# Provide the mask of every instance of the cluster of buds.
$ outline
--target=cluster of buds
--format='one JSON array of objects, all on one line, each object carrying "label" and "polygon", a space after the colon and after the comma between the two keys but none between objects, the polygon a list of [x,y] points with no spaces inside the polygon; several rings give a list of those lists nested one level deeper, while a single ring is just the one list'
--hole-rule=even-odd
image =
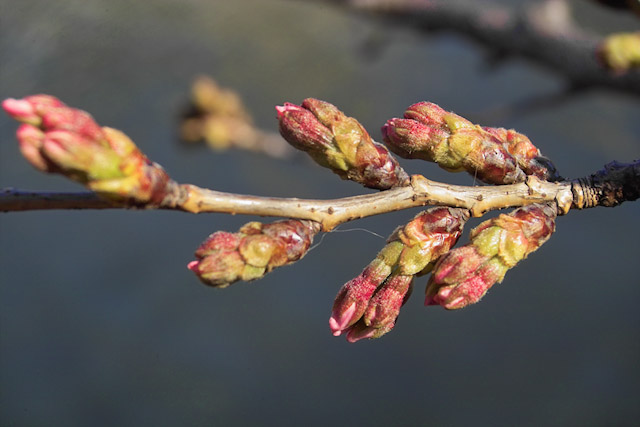
[{"label": "cluster of buds", "polygon": [[479,301],[494,284],[501,282],[507,270],[513,267],[548,240],[555,229],[556,208],[551,205],[534,204],[520,208],[507,215],[503,214],[482,223],[470,232],[470,243],[462,247],[451,250],[438,261],[427,285],[425,305],[440,305],[447,309],[458,309]]},{"label": "cluster of buds", "polygon": [[539,151],[526,136],[512,130],[479,126],[454,113],[446,111],[437,105],[429,102],[422,102],[410,106],[404,113],[404,118],[395,118],[388,121],[382,128],[385,143],[397,154],[405,158],[417,158],[435,162],[444,169],[454,172],[465,171],[485,182],[493,184],[510,184],[523,181],[527,175],[534,175],[544,180],[558,180],[559,176],[551,162],[541,155]]},{"label": "cluster of buds", "polygon": [[197,259],[188,264],[188,268],[194,272],[204,284],[216,287],[224,288],[239,280],[248,281],[260,278],[275,268],[295,262],[304,256],[308,250],[315,235],[319,232],[321,227],[319,223],[313,221],[299,220],[284,220],[268,224],[257,222],[251,222],[246,224],[235,233],[220,231],[211,234],[200,246],[195,253]]},{"label": "cluster of buds", "polygon": [[2,105],[5,111],[15,119],[23,123],[17,131],[20,149],[24,157],[36,168],[42,171],[61,174],[86,186],[97,193],[107,198],[142,205],[159,205],[174,185],[165,171],[157,164],[150,161],[124,133],[108,127],[100,127],[88,113],[67,106],[56,98],[48,95],[33,95],[20,100],[12,99],[5,100]]},{"label": "cluster of buds", "polygon": [[[640,67],[640,32],[635,32],[631,33],[621,33],[610,35],[599,45],[597,53],[599,58],[603,64],[612,70],[622,73],[627,71],[632,68],[636,68]],[[635,0],[634,3],[639,4]],[[637,7],[640,11],[640,6]]]},{"label": "cluster of buds", "polygon": [[435,207],[421,213],[406,225],[397,229],[390,237],[387,245],[381,250],[373,261],[356,277],[348,282],[342,287],[335,300],[329,324],[334,335],[338,336],[346,332],[347,340],[352,342],[365,338],[378,338],[391,330],[394,326],[401,307],[409,296],[413,277],[429,272],[436,260],[456,243],[469,216],[468,211],[455,208]]},{"label": "cluster of buds", "polygon": [[251,117],[237,93],[231,90],[221,88],[215,81],[208,77],[200,76],[194,82],[191,89],[191,105],[181,124],[181,135],[183,140],[187,142],[195,142],[203,140],[211,147],[217,150],[223,150],[233,146],[241,146],[248,149],[253,147],[258,139],[258,130],[253,126]]},{"label": "cluster of buds", "polygon": [[276,107],[279,123],[280,134],[294,147],[306,152],[319,164],[330,169],[344,179],[352,180],[370,188],[383,190],[408,184],[408,176],[384,145],[374,142],[362,125],[354,118],[348,117],[332,104],[312,98],[304,99],[301,106],[289,103]]}]

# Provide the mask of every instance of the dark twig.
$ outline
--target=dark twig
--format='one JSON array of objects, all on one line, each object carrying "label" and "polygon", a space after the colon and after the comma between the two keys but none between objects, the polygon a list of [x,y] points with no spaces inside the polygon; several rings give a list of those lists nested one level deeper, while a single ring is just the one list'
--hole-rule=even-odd
[{"label": "dark twig", "polygon": [[605,68],[596,58],[596,50],[600,39],[576,28],[570,21],[565,25],[549,25],[540,15],[526,11],[521,11],[484,1],[478,2],[462,0],[314,0],[333,4],[355,11],[385,19],[426,32],[451,31],[465,35],[492,51],[505,55],[526,57],[565,77],[573,88],[587,88],[602,87],[640,95],[640,71],[635,70],[624,73],[615,73]]}]

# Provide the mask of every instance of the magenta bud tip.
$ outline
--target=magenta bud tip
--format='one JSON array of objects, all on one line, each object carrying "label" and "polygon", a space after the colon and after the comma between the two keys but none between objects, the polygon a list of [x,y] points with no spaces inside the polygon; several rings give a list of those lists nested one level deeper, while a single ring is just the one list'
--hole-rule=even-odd
[{"label": "magenta bud tip", "polygon": [[10,98],[3,100],[2,105],[3,109],[10,115],[14,117],[19,117],[28,115],[33,114],[33,106],[29,102],[25,100],[21,100]]},{"label": "magenta bud tip", "polygon": [[288,111],[295,110],[299,110],[302,108],[301,107],[291,103],[286,102],[284,105],[280,106],[276,106],[275,108],[277,112],[279,117],[283,114]]}]

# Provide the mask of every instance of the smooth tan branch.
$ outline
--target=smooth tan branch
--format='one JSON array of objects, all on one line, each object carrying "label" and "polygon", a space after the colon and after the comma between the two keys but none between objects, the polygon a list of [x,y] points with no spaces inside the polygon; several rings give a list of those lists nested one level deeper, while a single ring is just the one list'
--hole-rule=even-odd
[{"label": "smooth tan branch", "polygon": [[291,198],[273,198],[241,195],[225,193],[204,189],[188,185],[188,198],[179,208],[192,213],[215,212],[284,217],[313,220],[322,224],[323,230],[328,231],[340,224],[360,218],[426,205],[438,205],[465,208],[470,210],[473,216],[481,216],[487,211],[537,203],[557,202],[560,212],[568,212],[573,200],[570,182],[550,183],[531,177],[524,183],[500,186],[484,186],[472,187],[447,184],[429,180],[420,175],[413,175],[409,186],[392,189],[372,194],[329,200],[315,200]]},{"label": "smooth tan branch", "polygon": [[[186,184],[176,186],[177,192],[169,197],[157,208],[179,210],[195,213],[220,213],[283,217],[312,220],[321,223],[325,231],[331,230],[338,225],[356,219],[426,205],[439,205],[466,208],[475,216],[480,216],[487,211],[544,202],[556,202],[561,212],[567,212],[573,201],[571,182],[550,183],[531,177],[524,183],[500,186],[459,186],[432,181],[419,175],[413,175],[410,185],[370,194],[330,200],[262,197],[221,192]],[[56,193],[26,192],[7,188],[0,195],[0,210],[4,212],[51,209],[85,209],[140,208],[121,202],[111,202],[100,198],[94,193]]]},{"label": "smooth tan branch", "polygon": [[586,177],[570,181],[550,182],[530,176],[523,183],[494,186],[460,186],[432,181],[420,175],[412,175],[408,185],[371,194],[328,200],[265,197],[227,193],[169,181],[167,188],[168,194],[159,202],[141,206],[139,202],[109,201],[92,192],[72,193],[29,192],[7,188],[0,192],[0,212],[54,209],[109,209],[113,208],[178,210],[194,213],[221,213],[279,217],[312,220],[321,224],[324,231],[328,231],[340,224],[356,219],[420,206],[433,205],[467,208],[473,216],[481,216],[487,211],[528,205],[536,203],[555,203],[559,214],[565,214],[571,209],[580,209],[601,206],[610,207],[640,198],[640,159],[628,164],[611,162],[604,169]]}]

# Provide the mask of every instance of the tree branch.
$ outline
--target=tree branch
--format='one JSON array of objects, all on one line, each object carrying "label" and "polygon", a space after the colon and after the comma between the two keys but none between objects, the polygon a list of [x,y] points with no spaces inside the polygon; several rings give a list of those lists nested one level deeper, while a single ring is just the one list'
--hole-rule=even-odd
[{"label": "tree branch", "polygon": [[[598,206],[614,206],[625,201],[636,200],[640,194],[640,159],[629,164],[611,163],[602,170],[588,177],[570,181],[548,182],[529,176],[525,182],[511,185],[489,186],[459,186],[432,181],[420,175],[413,175],[409,185],[371,194],[328,200],[262,197],[221,192],[186,184],[172,186],[174,190],[158,205],[158,209],[178,210],[193,213],[223,213],[281,217],[312,220],[321,223],[324,231],[328,231],[343,223],[360,218],[426,205],[439,205],[470,209],[472,216],[481,216],[487,211],[527,205],[535,203],[556,203],[559,213],[565,214],[571,209],[580,209]],[[138,204],[108,201],[91,192],[69,193],[27,192],[13,189],[5,189],[0,194],[0,212],[55,209],[113,209],[118,208],[141,209]]]},{"label": "tree branch", "polygon": [[640,95],[640,70],[634,70],[624,73],[617,73],[609,70],[599,62],[596,53],[601,39],[576,28],[568,16],[559,24],[550,25],[556,21],[548,16],[552,11],[545,14],[519,11],[489,2],[477,2],[461,0],[428,0],[422,1],[408,0],[315,0],[382,17],[424,31],[437,31],[450,30],[467,36],[502,56],[506,54],[524,56],[565,77],[573,88],[603,87]]}]

